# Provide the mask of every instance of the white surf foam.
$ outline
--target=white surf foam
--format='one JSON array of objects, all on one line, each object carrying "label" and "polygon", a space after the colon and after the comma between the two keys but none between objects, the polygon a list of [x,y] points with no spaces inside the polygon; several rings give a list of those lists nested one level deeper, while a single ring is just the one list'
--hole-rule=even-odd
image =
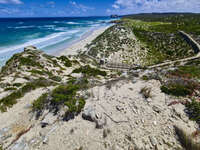
[{"label": "white surf foam", "polygon": [[21,26],[19,27],[7,27],[9,28],[16,29],[20,29],[33,28],[37,26]]},{"label": "white surf foam", "polygon": [[[47,41],[58,38],[59,37],[66,35],[66,36],[65,40],[70,37],[67,37],[67,33],[69,32],[62,32],[58,33],[55,33],[50,35],[43,38],[39,38],[34,40],[29,41],[23,44],[13,46],[9,47],[4,48],[6,47],[4,47],[0,48],[0,54],[13,51],[17,50],[22,49],[27,46],[31,45],[35,45],[39,44],[41,48],[42,46],[43,48],[42,43],[45,42],[50,43],[48,42]],[[46,46],[46,44],[43,45]]]}]

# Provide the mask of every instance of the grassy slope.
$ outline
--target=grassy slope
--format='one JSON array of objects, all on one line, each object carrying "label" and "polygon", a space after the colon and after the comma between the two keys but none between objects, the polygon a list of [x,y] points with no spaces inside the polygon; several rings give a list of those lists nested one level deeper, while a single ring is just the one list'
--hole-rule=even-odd
[{"label": "grassy slope", "polygon": [[194,53],[191,46],[182,38],[174,26],[174,24],[170,22],[157,22],[159,21],[153,22],[148,22],[140,20],[128,19],[126,18],[122,20],[126,23],[127,27],[128,26],[132,29],[137,38],[148,48],[148,52],[147,59],[148,60],[150,61],[146,63],[149,65],[155,64],[163,62],[167,60],[173,60],[187,57],[195,55],[194,54]]}]

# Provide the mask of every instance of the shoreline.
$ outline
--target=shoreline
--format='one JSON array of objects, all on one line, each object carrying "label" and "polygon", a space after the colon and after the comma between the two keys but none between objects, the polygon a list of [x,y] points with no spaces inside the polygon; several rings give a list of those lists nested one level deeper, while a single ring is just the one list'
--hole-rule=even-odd
[{"label": "shoreline", "polygon": [[[63,48],[59,48],[59,46],[54,50],[52,51],[54,52],[49,52],[44,50],[43,52],[47,54],[52,55],[58,57],[62,55],[76,55],[80,49],[83,50],[85,46],[91,42],[98,36],[101,34],[107,29],[113,25],[106,25],[108,26],[103,26],[94,28],[85,33],[81,36],[79,38],[75,39],[67,44]],[[4,66],[7,61],[7,60],[4,62],[0,63],[0,71],[3,66]],[[23,51],[23,49],[21,49],[18,53]],[[11,58],[14,54],[10,56]]]},{"label": "shoreline", "polygon": [[61,49],[58,53],[57,51],[58,54],[52,54],[56,56],[67,55],[76,55],[80,50],[83,51],[85,50],[85,46],[90,43],[100,35],[107,29],[112,25],[110,25],[108,26],[100,27],[96,29],[94,29],[90,31],[89,31],[80,37],[80,39],[75,40],[70,43],[67,47],[62,50]]}]

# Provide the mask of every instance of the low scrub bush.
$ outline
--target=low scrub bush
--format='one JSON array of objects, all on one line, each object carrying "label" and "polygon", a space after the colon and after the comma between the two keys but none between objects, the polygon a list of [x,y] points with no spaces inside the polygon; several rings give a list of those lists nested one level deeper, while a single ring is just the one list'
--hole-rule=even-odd
[{"label": "low scrub bush", "polygon": [[49,77],[52,81],[53,80],[57,82],[63,81],[62,80],[62,78],[58,76],[51,76]]},{"label": "low scrub bush", "polygon": [[98,75],[105,76],[108,74],[104,71],[98,70],[100,69],[93,68],[88,65],[84,66],[83,66],[77,69],[73,70],[73,73],[82,73],[88,76],[94,76],[94,77]]},{"label": "low scrub bush", "polygon": [[161,91],[169,95],[178,96],[183,96],[183,97],[185,96],[192,95],[195,90],[198,89],[199,89],[199,87],[198,83],[192,80],[178,79],[177,80],[173,80],[168,82],[169,83],[165,83],[162,87],[161,85]]},{"label": "low scrub bush", "polygon": [[198,122],[199,124],[200,122],[200,102],[197,101],[193,99],[192,102],[186,104],[187,112],[189,116],[189,118],[193,120]]},{"label": "low scrub bush", "polygon": [[33,59],[30,57],[21,57],[19,61],[20,61],[20,65],[30,66],[33,67],[37,67],[42,68],[42,66],[39,62],[34,59]]},{"label": "low scrub bush", "polygon": [[47,109],[52,109],[49,111],[53,111],[52,110],[56,113],[59,110],[60,106],[65,105],[69,108],[68,109],[63,119],[69,117],[67,116],[73,117],[79,113],[81,112],[85,105],[85,100],[83,97],[79,97],[76,92],[83,88],[81,83],[80,85],[80,83],[73,80],[70,80],[67,85],[61,85],[54,89],[51,93],[47,94],[44,94],[36,100],[34,101],[33,106],[33,110],[39,112],[41,112],[44,108],[46,103]]},{"label": "low scrub bush", "polygon": [[57,58],[62,61],[66,67],[71,67],[72,65],[71,61],[65,56],[61,56]]},{"label": "low scrub bush", "polygon": [[28,72],[31,72],[33,74],[43,75],[46,74],[42,71],[35,69],[32,70]]},{"label": "low scrub bush", "polygon": [[46,103],[48,95],[47,93],[43,94],[38,98],[38,99],[33,102],[32,106],[34,111],[38,110],[42,110],[44,108],[44,104]]},{"label": "low scrub bush", "polygon": [[62,85],[53,90],[52,95],[50,95],[54,98],[53,99],[52,101],[57,104],[63,103],[67,101],[70,101],[75,96],[77,91],[79,88],[79,86],[77,85],[70,84],[66,86],[64,85]]},{"label": "low scrub bush", "polygon": [[193,78],[200,78],[200,67],[198,66],[180,66],[179,68],[173,71],[171,71],[170,70],[169,75],[171,75],[184,78],[190,78],[188,79]]},{"label": "low scrub bush", "polygon": [[142,80],[147,81],[149,80],[148,76],[144,75],[141,77]]},{"label": "low scrub bush", "polygon": [[22,83],[14,83],[13,86],[18,87],[22,86]]},{"label": "low scrub bush", "polygon": [[4,90],[7,91],[17,90],[18,89],[13,87],[9,87]]}]

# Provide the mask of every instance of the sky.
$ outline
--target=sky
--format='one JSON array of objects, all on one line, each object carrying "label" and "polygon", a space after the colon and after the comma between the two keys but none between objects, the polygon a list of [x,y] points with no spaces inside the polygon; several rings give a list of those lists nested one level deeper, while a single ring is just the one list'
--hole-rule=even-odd
[{"label": "sky", "polygon": [[123,15],[128,14],[144,13],[159,12],[191,12],[200,13],[200,0],[0,0],[0,17],[68,17],[73,16],[71,17],[78,16],[107,16],[113,14]]}]

